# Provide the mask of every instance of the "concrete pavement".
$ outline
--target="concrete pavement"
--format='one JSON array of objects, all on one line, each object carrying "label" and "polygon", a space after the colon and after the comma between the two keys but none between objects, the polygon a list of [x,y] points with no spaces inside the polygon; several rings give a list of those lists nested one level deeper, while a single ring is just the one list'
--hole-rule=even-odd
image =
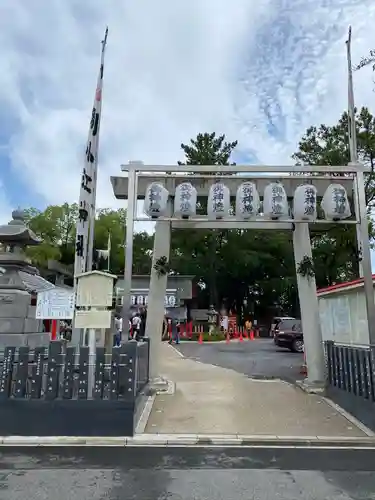
[{"label": "concrete pavement", "polygon": [[194,359],[202,362],[231,369],[253,378],[266,379],[270,379],[275,378],[294,383],[297,380],[301,379],[300,369],[303,362],[303,355],[290,352],[289,350],[280,348],[275,345],[272,339],[264,339],[260,338],[253,341],[244,340],[242,343],[233,340],[228,344],[224,342],[216,343],[204,343],[201,345],[195,342],[182,342],[178,347],[179,351],[186,357],[190,359]]},{"label": "concrete pavement", "polygon": [[244,375],[231,370],[184,358],[172,347],[164,343],[162,347],[163,359],[163,375],[176,383],[176,389],[173,395],[157,394],[145,430],[149,434],[226,434],[289,436],[321,436],[364,437],[366,433],[343,416],[320,396],[307,394],[294,386],[285,382],[274,380],[268,381],[252,380]]},{"label": "concrete pavement", "polygon": [[101,500],[105,498],[109,500],[267,500],[276,498],[280,500],[369,500],[375,497],[375,450],[359,450],[233,449],[224,448],[188,449],[183,448],[117,449],[109,448],[84,449],[74,448],[0,449],[0,500],[40,500],[44,499],[63,500]]}]

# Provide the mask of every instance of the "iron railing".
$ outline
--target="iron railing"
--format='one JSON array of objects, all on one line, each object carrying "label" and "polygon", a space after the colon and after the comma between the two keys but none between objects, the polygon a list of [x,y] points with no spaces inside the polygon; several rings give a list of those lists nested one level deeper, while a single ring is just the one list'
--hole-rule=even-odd
[{"label": "iron railing", "polygon": [[350,393],[360,398],[375,402],[375,346],[363,346],[339,344],[332,341],[326,341],[325,344],[328,384],[333,388]]}]

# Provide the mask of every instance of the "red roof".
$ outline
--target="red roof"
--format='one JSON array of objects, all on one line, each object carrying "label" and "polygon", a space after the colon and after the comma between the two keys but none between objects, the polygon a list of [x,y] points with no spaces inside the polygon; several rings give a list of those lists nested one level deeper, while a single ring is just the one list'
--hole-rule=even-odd
[{"label": "red roof", "polygon": [[[317,294],[329,292],[347,288],[352,286],[359,285],[364,282],[363,281],[363,277],[358,279],[347,282],[341,283],[323,288],[317,290]],[[372,279],[374,282],[375,278],[375,274],[372,275]]]}]

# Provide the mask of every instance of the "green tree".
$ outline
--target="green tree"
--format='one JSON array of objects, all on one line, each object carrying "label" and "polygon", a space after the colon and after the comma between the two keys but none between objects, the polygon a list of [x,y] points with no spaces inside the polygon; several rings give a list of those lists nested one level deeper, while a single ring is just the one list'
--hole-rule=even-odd
[{"label": "green tree", "polygon": [[[351,226],[336,226],[329,230],[312,234],[312,241],[318,286],[324,286],[354,278],[358,276],[358,256],[355,235],[355,228]],[[331,165],[335,166],[346,165],[350,160],[348,129],[348,114],[344,111],[337,124],[330,126],[322,124],[318,127],[314,126],[309,127],[299,143],[298,150],[292,157],[298,165],[304,164],[313,165]],[[366,176],[365,182],[366,188],[366,198],[369,211],[373,208],[375,201],[375,119],[366,106],[356,113],[357,147],[359,161],[369,167],[370,171]]]},{"label": "green tree", "polygon": [[34,263],[44,267],[49,259],[58,260],[65,264],[70,264],[71,260],[74,255],[75,227],[78,214],[78,208],[76,204],[70,205],[66,203],[60,206],[52,205],[47,207],[43,212],[33,208],[26,210],[26,222],[30,228],[38,236],[44,241],[40,246],[27,248],[27,253]]},{"label": "green tree", "polygon": [[[199,278],[207,284],[207,290],[209,294],[209,302],[219,308],[219,300],[216,276],[217,276],[219,255],[222,242],[226,232],[213,230],[204,231],[200,230],[196,231],[189,231],[188,242],[183,231],[174,231],[172,242],[172,266],[173,264],[173,253],[180,259],[183,254],[192,256],[196,265],[200,260],[205,260],[205,268],[200,269],[197,264],[196,271],[201,271]],[[196,138],[190,140],[190,144],[180,144],[185,156],[184,162],[179,162],[180,165],[228,165],[233,151],[237,145],[237,141],[229,142],[225,141],[225,134],[217,136],[215,132],[212,133],[198,134]],[[206,205],[203,200],[199,200],[199,211],[205,211]],[[213,173],[208,171],[207,174]]]},{"label": "green tree", "polygon": [[[289,312],[298,308],[294,262],[290,234],[281,232],[268,231],[218,230],[174,230],[172,236],[172,266],[178,273],[195,275],[197,280],[207,285],[200,293],[201,307],[207,307],[212,302],[217,308],[224,304],[230,309],[240,312],[246,300],[247,310],[262,318],[274,309],[275,313],[282,309]],[[199,134],[190,144],[181,146],[185,154],[185,164],[196,165],[230,164],[231,154],[237,145],[237,141],[227,143],[223,135],[218,137],[214,134]],[[206,214],[206,204],[199,199],[202,212]]]},{"label": "green tree", "polygon": [[231,164],[234,165],[234,163],[230,163],[231,156],[239,141],[227,142],[225,140],[225,135],[216,136],[215,132],[211,133],[201,133],[197,135],[196,139],[191,139],[189,145],[181,143],[181,148],[184,152],[185,156],[185,162],[177,162],[181,165],[227,165]]},{"label": "green tree", "polygon": [[[74,266],[76,225],[78,216],[78,209],[76,204],[70,205],[66,203],[60,206],[48,206],[43,212],[33,208],[26,210],[26,221],[28,225],[43,241],[39,246],[27,248],[27,254],[36,265],[44,267],[49,259],[57,260],[66,265]],[[123,274],[124,266],[124,233],[126,221],[126,211],[122,209],[99,209],[96,215],[94,239],[94,249],[99,250],[106,250],[108,243],[108,235],[111,239],[110,271],[115,274]],[[146,232],[134,234],[133,272],[139,274],[146,274],[150,273],[151,261],[150,254],[153,243],[153,237]],[[94,252],[94,257],[97,261],[96,265],[101,269],[107,269],[107,262],[98,259],[98,252]]]}]

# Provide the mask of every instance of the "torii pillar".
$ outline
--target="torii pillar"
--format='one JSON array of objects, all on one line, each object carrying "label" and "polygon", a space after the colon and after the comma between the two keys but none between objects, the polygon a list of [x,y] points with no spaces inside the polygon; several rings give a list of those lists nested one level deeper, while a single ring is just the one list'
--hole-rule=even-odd
[{"label": "torii pillar", "polygon": [[[151,385],[159,387],[160,389],[165,388],[168,384],[162,372],[161,355],[162,331],[165,308],[165,299],[168,275],[159,276],[154,268],[155,263],[160,257],[165,256],[169,262],[170,254],[171,230],[171,221],[156,221],[154,243],[150,281],[147,312],[146,330],[145,335],[150,338],[150,355],[149,370]],[[169,200],[169,216],[172,212],[172,202]]]}]

